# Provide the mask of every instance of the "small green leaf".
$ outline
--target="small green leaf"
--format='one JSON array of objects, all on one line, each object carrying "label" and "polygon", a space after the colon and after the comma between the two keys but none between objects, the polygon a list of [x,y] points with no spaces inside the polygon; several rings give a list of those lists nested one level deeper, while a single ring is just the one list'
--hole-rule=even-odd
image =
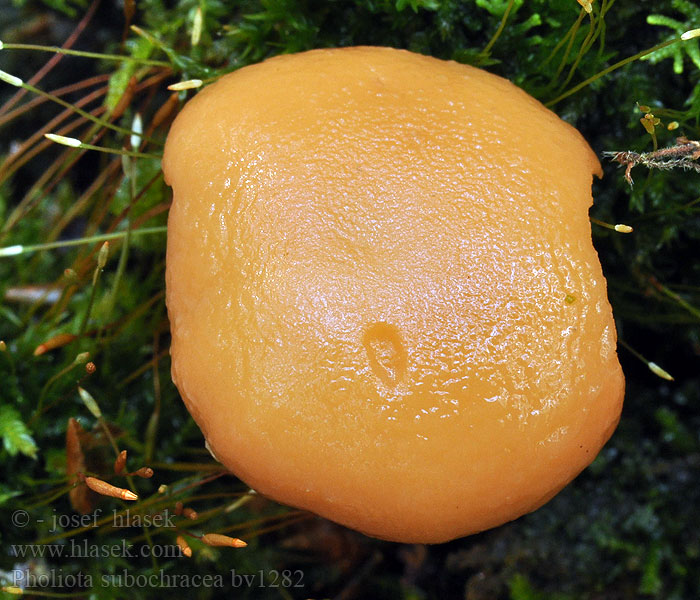
[{"label": "small green leaf", "polygon": [[[109,82],[109,89],[105,100],[105,104],[109,110],[113,110],[117,105],[126,90],[130,79],[136,71],[138,64],[133,61],[124,61],[114,72],[111,76]],[[141,59],[148,59],[153,49],[153,45],[149,40],[139,37],[139,38],[128,40],[126,44],[130,56]]]},{"label": "small green leaf", "polygon": [[[499,18],[503,16],[509,4],[509,0],[476,0],[477,6],[488,11],[492,15]],[[512,9],[513,13],[523,4],[523,0],[514,0]]]},{"label": "small green leaf", "polygon": [[[684,22],[659,14],[652,14],[647,17],[647,24],[664,27],[671,29],[673,33],[666,39],[677,39],[685,32],[695,28],[700,20],[700,8],[693,3],[682,0],[674,0],[670,3],[678,12],[683,13],[686,18]],[[698,39],[694,38],[668,46],[646,56],[641,60],[648,60],[653,64],[668,58],[673,59],[673,68],[675,73],[682,74],[684,67],[684,52],[696,66],[700,69],[700,48]]]},{"label": "small green leaf", "polygon": [[433,11],[437,10],[440,7],[440,3],[436,0],[396,0],[395,5],[397,11],[400,12],[409,7],[416,13],[421,9]]},{"label": "small green leaf", "polygon": [[43,0],[47,5],[55,10],[60,12],[71,18],[75,18],[78,13],[76,7],[83,9],[86,5],[86,3],[82,1],[53,0],[52,0]]},{"label": "small green leaf", "polygon": [[3,486],[0,489],[0,506],[9,500],[13,498],[22,494],[22,492],[18,491],[12,490]]},{"label": "small green leaf", "polygon": [[3,444],[6,451],[12,456],[21,453],[32,458],[36,458],[37,448],[28,428],[22,420],[18,411],[11,406],[5,405],[0,408],[0,435],[3,439]]},{"label": "small green leaf", "polygon": [[646,595],[658,595],[661,591],[663,587],[663,582],[661,577],[662,559],[662,550],[659,544],[657,543],[651,545],[644,563],[641,581],[639,587],[639,593]]},{"label": "small green leaf", "polygon": [[510,600],[543,600],[543,596],[535,590],[526,576],[518,573],[513,576],[509,583],[510,593]]}]

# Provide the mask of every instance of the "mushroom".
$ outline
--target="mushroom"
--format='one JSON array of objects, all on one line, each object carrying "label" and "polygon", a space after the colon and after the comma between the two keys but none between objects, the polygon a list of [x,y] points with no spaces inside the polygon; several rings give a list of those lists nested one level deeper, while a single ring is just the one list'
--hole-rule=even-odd
[{"label": "mushroom", "polygon": [[516,86],[480,69],[389,48],[360,47],[319,50],[277,57],[227,75],[197,94],[177,116],[167,139],[162,169],[175,194],[168,222],[166,290],[172,333],[172,377],[215,457],[256,491],[283,503],[308,510],[374,537],[403,542],[438,543],[494,527],[540,507],[586,467],[613,433],[621,411],[625,383],[616,352],[616,331],[588,221],[592,175],[602,173],[597,158],[579,133]]}]

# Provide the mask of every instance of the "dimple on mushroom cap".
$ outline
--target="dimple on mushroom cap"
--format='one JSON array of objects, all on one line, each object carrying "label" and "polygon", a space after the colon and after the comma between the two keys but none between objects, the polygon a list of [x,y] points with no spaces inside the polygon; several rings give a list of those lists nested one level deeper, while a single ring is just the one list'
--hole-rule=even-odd
[{"label": "dimple on mushroom cap", "polygon": [[601,172],[599,162],[578,132],[508,81],[477,69],[393,49],[361,47],[286,55],[234,72],[198,94],[177,117],[167,140],[163,169],[175,193],[169,220],[166,284],[172,335],[173,378],[217,458],[256,490],[282,502],[307,509],[374,536],[405,542],[440,542],[495,526],[540,506],[587,466],[610,436],[618,420],[625,385],[615,351],[615,330],[600,265],[592,244],[588,216],[592,174]]}]

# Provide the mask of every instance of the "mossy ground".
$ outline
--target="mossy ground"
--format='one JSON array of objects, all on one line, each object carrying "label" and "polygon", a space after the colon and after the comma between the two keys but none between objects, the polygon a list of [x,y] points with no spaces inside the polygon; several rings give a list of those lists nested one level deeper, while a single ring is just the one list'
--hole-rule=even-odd
[{"label": "mossy ground", "polygon": [[[692,170],[632,170],[635,186],[630,189],[618,164],[605,161],[605,177],[594,184],[594,219],[634,226],[634,234],[621,234],[594,224],[594,241],[606,273],[620,338],[632,349],[671,372],[674,383],[657,377],[630,350],[619,349],[629,388],[620,427],[593,465],[544,508],[501,528],[432,548],[383,543],[249,495],[243,484],[223,473],[202,446],[201,434],[184,409],[169,378],[168,327],[163,295],[165,226],[170,193],[161,178],[158,159],[171,117],[193,91],[167,92],[166,85],[196,77],[204,80],[275,54],[329,46],[365,44],[394,46],[482,66],[517,83],[580,129],[597,153],[627,150],[642,153],[673,145],[677,136],[700,140],[700,55],[697,38],[674,44],[606,73],[606,68],[700,26],[700,9],[691,1],[594,0],[591,15],[575,0],[243,0],[232,4],[216,0],[130,1],[90,5],[77,0],[0,2],[0,69],[28,82],[53,55],[10,44],[62,45],[88,13],[94,10],[72,49],[136,57],[142,62],[64,56],[33,85],[91,113],[99,124],[29,91],[15,102],[16,86],[0,82],[0,247],[60,242],[57,248],[0,256],[0,525],[2,586],[22,586],[18,574],[31,574],[35,587],[25,595],[109,598],[191,597],[290,598],[383,598],[554,599],[697,598],[700,588],[700,534],[696,525],[700,494],[700,260],[700,174]],[[142,499],[135,503],[69,492],[76,463],[84,473],[136,491]],[[139,150],[144,156],[131,158],[50,143],[42,133],[60,133],[103,148]],[[127,471],[147,465],[156,471],[152,479],[114,475],[112,441],[128,453]],[[210,531],[246,539],[245,549],[211,547],[197,538]],[[189,542],[193,557],[172,557],[178,534]],[[104,235],[112,233],[103,270],[97,267]],[[178,513],[178,501],[198,512],[194,521]],[[66,433],[71,417],[84,428],[75,427],[67,453]],[[139,113],[143,124],[141,136],[128,135]],[[79,523],[75,505],[88,509],[87,521]],[[57,346],[34,356],[40,345]],[[131,509],[131,528],[123,516]]]}]

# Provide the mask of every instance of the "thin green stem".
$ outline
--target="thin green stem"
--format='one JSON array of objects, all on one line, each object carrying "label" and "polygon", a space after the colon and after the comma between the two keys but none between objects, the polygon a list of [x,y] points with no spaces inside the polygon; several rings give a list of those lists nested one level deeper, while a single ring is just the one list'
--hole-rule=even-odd
[{"label": "thin green stem", "polygon": [[502,33],[505,27],[506,23],[511,11],[514,4],[514,0],[510,0],[505,10],[502,18],[498,28],[490,40],[487,45],[481,53],[482,55],[487,56],[494,45]]},{"label": "thin green stem", "polygon": [[[106,314],[111,315],[115,305],[118,294],[119,286],[125,272],[129,253],[132,231],[132,221],[127,213],[126,220],[127,227],[124,238],[124,242],[122,246],[118,265],[108,300]],[[127,174],[129,179],[130,199],[130,209],[136,195],[135,190],[135,169],[131,160],[126,160],[129,166]],[[101,326],[97,337],[98,341],[102,339],[103,329]]]},{"label": "thin green stem", "polygon": [[609,223],[600,220],[593,217],[589,217],[589,220],[593,223],[597,225],[613,231],[615,230],[615,226]]},{"label": "thin green stem", "polygon": [[[8,594],[35,597],[58,598],[80,598],[85,597],[85,592],[75,592],[69,593],[51,592],[29,588],[18,588],[14,586],[3,586],[0,590]],[[18,595],[16,590],[20,590]]]},{"label": "thin green stem", "polygon": [[[98,419],[99,423],[115,453],[115,457],[119,456],[120,452],[115,439],[107,423],[101,415]],[[151,550],[153,546],[152,536],[146,525],[142,526],[144,537]],[[125,477],[129,486],[129,489],[136,493],[137,487],[136,489],[135,481],[132,475],[126,473]],[[151,563],[154,570],[158,568],[158,562],[153,552],[150,552],[151,558]]]},{"label": "thin green stem", "polygon": [[81,143],[80,148],[84,149],[93,150],[105,153],[131,157],[136,158],[143,158],[159,160],[163,157],[156,154],[142,153],[135,151],[120,149],[116,149],[100,146],[96,146],[84,143]]},{"label": "thin green stem", "polygon": [[26,50],[52,52],[52,53],[90,58],[94,58],[106,60],[132,62],[148,66],[168,67],[171,66],[167,62],[122,55],[107,54],[67,49],[55,46],[46,46],[33,44],[3,43],[3,49]]},{"label": "thin green stem", "polygon": [[[35,180],[30,188],[13,210],[0,229],[0,241],[15,225],[24,216],[55,186],[77,161],[82,153],[75,151],[71,152],[67,150],[61,155]],[[99,125],[93,123],[86,135],[86,139],[94,139],[94,136],[101,135]],[[82,143],[77,139],[77,147]],[[75,124],[71,124],[71,130]]]},{"label": "thin green stem", "polygon": [[78,336],[82,337],[86,331],[96,295],[97,285],[101,270],[99,266],[95,268],[88,305],[83,316],[79,329]]},{"label": "thin green stem", "polygon": [[590,13],[589,31],[584,39],[577,55],[572,65],[566,78],[559,88],[560,90],[566,87],[573,77],[583,57],[588,51],[592,45],[595,39],[596,26],[596,21],[593,13]]},{"label": "thin green stem", "polygon": [[621,345],[633,355],[641,361],[648,365],[650,361],[646,359],[643,355],[632,347],[622,339],[618,338],[618,343]]},{"label": "thin green stem", "polygon": [[30,420],[30,424],[34,422],[41,414],[46,396],[53,385],[57,380],[68,373],[76,367],[83,363],[74,360],[69,364],[51,377],[42,388],[36,408],[33,415]]},{"label": "thin green stem", "polygon": [[49,243],[29,245],[17,245],[0,248],[0,257],[12,256],[45,250],[90,244],[124,238],[128,235],[136,236],[143,235],[160,233],[164,233],[168,230],[166,226],[155,226],[157,227],[144,228],[136,230],[109,233],[71,240],[58,241]]},{"label": "thin green stem", "polygon": [[672,381],[675,379],[666,371],[654,362],[647,359],[639,352],[632,347],[623,340],[618,337],[618,343],[621,345],[642,362],[657,376],[668,381]]},{"label": "thin green stem", "polygon": [[100,276],[107,262],[109,251],[109,243],[104,241],[97,256],[97,264],[93,273],[91,289],[88,305],[85,312],[79,331],[79,337],[83,337],[87,327],[94,303],[97,288]]},{"label": "thin green stem", "polygon": [[16,376],[16,368],[13,356],[9,347],[3,342],[5,345],[4,349],[0,353],[0,354],[5,356],[7,361],[10,366],[11,374],[12,372],[13,377]]},{"label": "thin green stem", "polygon": [[246,504],[254,498],[257,494],[251,490],[242,496],[232,503],[225,507],[224,512],[228,513],[233,511],[237,509]]},{"label": "thin green stem", "polygon": [[84,143],[76,138],[47,133],[44,137],[60,145],[80,149],[93,150],[109,154],[119,155],[123,157],[146,158],[160,160],[162,157],[156,154],[141,153],[133,150],[127,150],[123,148],[119,149],[100,146]]},{"label": "thin green stem", "polygon": [[599,25],[598,27],[599,31],[596,37],[599,42],[599,46],[597,56],[600,60],[602,56],[605,48],[605,38],[606,32],[605,17],[607,13],[611,8],[615,1],[616,0],[610,0],[610,2],[604,0],[601,4],[599,17],[598,21]]},{"label": "thin green stem", "polygon": [[558,42],[545,60],[541,63],[540,68],[541,69],[549,63],[554,57],[561,48],[567,41],[574,31],[574,28],[577,27],[577,21],[572,24],[567,32]]},{"label": "thin green stem", "polygon": [[645,220],[650,219],[654,219],[660,216],[676,214],[692,208],[698,204],[700,204],[700,197],[698,197],[693,200],[687,203],[676,208],[673,208],[655,211],[646,212],[639,217]]},{"label": "thin green stem", "polygon": [[[129,129],[115,125],[106,120],[94,116],[88,112],[81,109],[61,98],[23,81],[21,87],[36,94],[46,98],[72,111],[86,119],[96,124],[119,133],[130,136],[137,133]],[[157,141],[149,139],[149,143],[158,143]]]},{"label": "thin green stem", "polygon": [[24,509],[30,512],[39,507],[48,505],[58,498],[62,496],[72,488],[74,484],[68,484],[50,491],[50,492],[43,494],[36,501],[37,495],[30,499],[33,503],[25,505]]},{"label": "thin green stem", "polygon": [[697,319],[700,320],[700,310],[689,303],[677,294],[664,285],[659,282],[655,282],[654,286],[661,294],[674,301]]},{"label": "thin green stem", "polygon": [[571,35],[566,48],[556,72],[551,81],[549,86],[553,87],[565,67],[581,23],[586,13],[586,11],[582,8],[572,29]]},{"label": "thin green stem", "polygon": [[[159,361],[155,358],[152,365],[154,392],[154,408],[148,422],[145,434],[145,447],[144,454],[146,462],[150,462],[153,457],[161,411],[161,391],[159,367]],[[154,337],[154,356],[157,357],[159,353],[159,331],[157,328]]]},{"label": "thin green stem", "polygon": [[668,40],[620,61],[601,71],[595,75],[578,84],[554,99],[546,103],[544,106],[551,107],[570,96],[604,76],[630,63],[656,51],[681,41],[679,37],[675,39]]}]

